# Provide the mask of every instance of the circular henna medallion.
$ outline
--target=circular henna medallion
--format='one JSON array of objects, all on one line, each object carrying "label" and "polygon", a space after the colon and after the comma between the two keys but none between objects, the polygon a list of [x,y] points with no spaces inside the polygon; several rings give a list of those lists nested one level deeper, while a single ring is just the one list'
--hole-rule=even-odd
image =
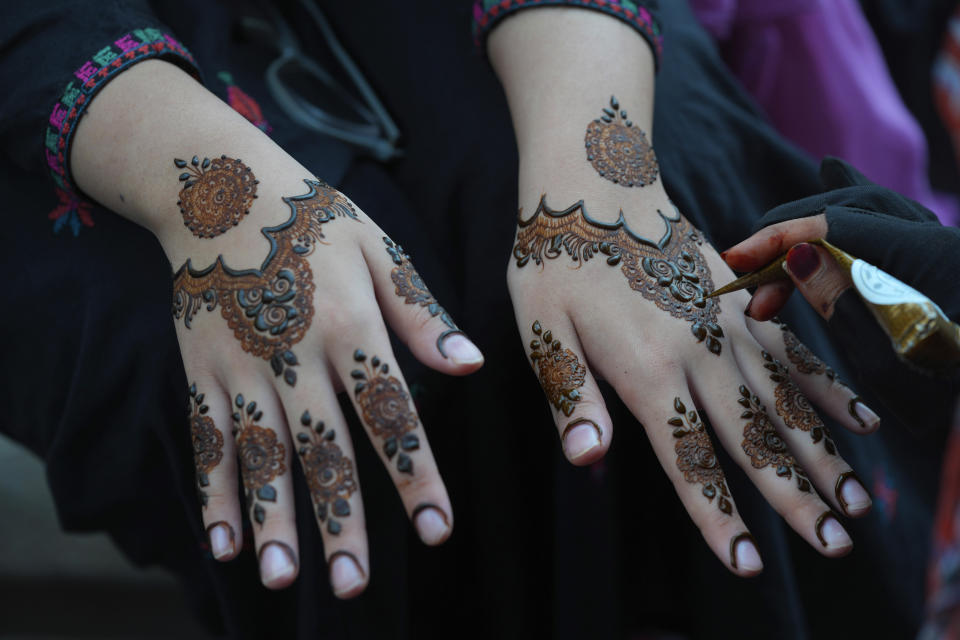
[{"label": "circular henna medallion", "polygon": [[629,187],[651,185],[657,179],[659,168],[653,148],[644,132],[633,124],[627,117],[626,111],[620,109],[616,99],[611,98],[611,108],[605,108],[602,116],[588,124],[585,136],[585,146],[588,160],[599,175],[615,183]]},{"label": "circular henna medallion", "polygon": [[210,238],[220,235],[239,223],[243,216],[249,213],[249,209],[256,197],[257,182],[251,169],[238,159],[222,156],[214,159],[204,158],[202,162],[195,156],[189,163],[181,160],[175,160],[176,167],[186,170],[179,175],[183,185],[178,203],[185,224],[196,237]]}]

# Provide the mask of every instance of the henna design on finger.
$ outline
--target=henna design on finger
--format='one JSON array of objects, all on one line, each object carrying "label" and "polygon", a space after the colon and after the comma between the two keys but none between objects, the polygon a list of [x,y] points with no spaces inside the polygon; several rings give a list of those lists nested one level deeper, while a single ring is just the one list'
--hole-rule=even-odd
[{"label": "henna design on finger", "polygon": [[357,381],[354,388],[355,397],[363,421],[375,436],[383,438],[383,453],[390,460],[397,456],[396,468],[399,472],[413,475],[414,465],[409,453],[419,449],[419,437],[411,432],[419,426],[417,415],[410,409],[410,397],[399,379],[389,375],[389,366],[376,356],[369,359],[361,349],[354,351],[354,360],[364,368],[351,371],[351,377]]},{"label": "henna design on finger", "polygon": [[677,210],[672,218],[658,211],[666,230],[657,242],[634,233],[627,224],[622,211],[616,223],[610,224],[593,220],[587,213],[582,200],[562,211],[549,209],[544,193],[533,216],[524,221],[520,210],[516,244],[513,253],[518,269],[523,267],[531,260],[543,269],[544,260],[556,259],[565,252],[578,267],[595,256],[602,256],[610,267],[619,265],[630,287],[674,317],[690,322],[691,331],[698,342],[703,342],[711,353],[719,355],[722,349],[720,339],[725,336],[716,319],[720,309],[718,299],[706,297],[714,288],[710,270],[700,247],[703,243],[703,236]]},{"label": "henna design on finger", "polygon": [[543,331],[539,321],[535,321],[532,326],[532,331],[537,337],[530,342],[531,360],[536,369],[539,381],[548,399],[554,407],[568,417],[573,413],[576,404],[581,398],[580,388],[585,384],[586,367],[581,364],[576,354],[569,349],[562,349],[560,340],[554,338],[551,331]]},{"label": "henna design on finger", "polygon": [[174,275],[173,315],[189,329],[196,314],[204,307],[209,312],[220,306],[221,314],[245,351],[269,362],[274,373],[291,386],[296,385],[298,359],[291,348],[305,336],[313,317],[314,281],[308,258],[317,244],[326,244],[322,226],[341,216],[359,221],[355,208],[345,196],[322,181],[304,180],[311,190],[304,195],[282,198],[291,210],[290,218],[281,225],[260,229],[270,244],[270,251],[259,269],[235,270],[225,264],[221,254],[210,267],[195,271],[189,258]]},{"label": "henna design on finger", "polygon": [[299,432],[296,437],[307,483],[313,500],[317,517],[322,522],[326,522],[328,532],[333,535],[337,535],[342,531],[341,523],[336,519],[349,516],[351,512],[349,497],[359,489],[353,474],[353,462],[345,456],[339,446],[335,443],[336,433],[333,429],[326,429],[323,421],[319,420],[312,424],[312,417],[306,410],[301,417],[301,425],[310,430],[306,432]]},{"label": "henna design on finger", "polygon": [[727,516],[732,515],[733,507],[723,471],[717,459],[714,447],[696,410],[688,410],[679,397],[674,398],[674,409],[680,416],[668,419],[668,424],[674,428],[673,436],[677,439],[674,448],[677,455],[676,464],[687,482],[702,485],[702,494],[711,502],[717,497],[716,507]]},{"label": "henna design on finger", "polygon": [[838,378],[836,372],[805,346],[783,321],[776,317],[771,320],[780,327],[788,359],[796,368],[799,373],[817,375],[824,374],[829,380],[844,384]]},{"label": "henna design on finger", "polygon": [[249,209],[255,199],[258,181],[254,177],[252,170],[239,160],[223,156],[214,159],[204,158],[202,162],[195,155],[189,163],[181,159],[174,159],[175,167],[186,170],[178,176],[183,185],[178,203],[185,224],[196,237],[211,238],[220,235],[239,223],[243,215],[249,214]]},{"label": "henna design on finger", "polygon": [[774,390],[776,400],[775,411],[781,417],[788,428],[809,432],[814,443],[822,442],[825,450],[828,454],[833,455],[837,453],[835,444],[828,429],[807,398],[790,378],[789,369],[765,350],[761,350],[761,355],[766,369],[771,372],[770,379],[776,383]]},{"label": "henna design on finger", "polygon": [[409,256],[400,245],[395,243],[388,237],[384,236],[383,240],[386,246],[386,251],[391,257],[396,266],[391,273],[391,278],[396,288],[394,294],[405,299],[405,303],[418,305],[427,309],[431,316],[437,317],[449,328],[439,335],[436,342],[437,349],[443,357],[447,358],[443,345],[443,341],[452,334],[461,332],[448,313],[437,301],[428,289],[422,278],[413,266]]},{"label": "henna design on finger", "polygon": [[656,181],[659,169],[655,153],[644,132],[633,124],[615,97],[611,96],[609,108],[603,108],[603,115],[589,124],[585,136],[585,146],[588,160],[600,176],[617,184],[629,187],[637,186],[642,187]]},{"label": "henna design on finger", "polygon": [[286,472],[285,459],[286,450],[273,429],[262,427],[257,424],[262,417],[262,411],[258,410],[256,402],[246,403],[243,395],[238,394],[235,399],[236,410],[232,416],[242,479],[244,486],[247,507],[251,509],[253,520],[262,526],[266,516],[265,508],[259,503],[264,502],[276,502],[277,490],[269,483]]},{"label": "henna design on finger", "polygon": [[208,496],[204,490],[209,484],[209,473],[222,461],[223,436],[207,413],[209,408],[204,402],[205,396],[197,391],[196,383],[192,383],[189,389],[189,395],[191,435],[198,488],[198,495],[202,506],[206,508],[208,501]]},{"label": "henna design on finger", "polygon": [[788,479],[795,478],[799,490],[803,492],[811,492],[811,484],[805,472],[789,452],[786,443],[778,433],[760,401],[746,386],[742,385],[739,388],[740,397],[738,402],[744,409],[740,417],[748,421],[743,433],[742,449],[746,453],[755,469],[762,469],[769,466],[774,468],[777,475]]}]

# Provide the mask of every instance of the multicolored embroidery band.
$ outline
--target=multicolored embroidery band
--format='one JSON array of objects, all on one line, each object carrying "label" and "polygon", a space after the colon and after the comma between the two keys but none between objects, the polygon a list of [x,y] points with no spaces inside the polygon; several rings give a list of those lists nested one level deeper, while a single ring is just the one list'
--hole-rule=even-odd
[{"label": "multicolored embroidery band", "polygon": [[44,147],[45,159],[55,183],[59,204],[48,216],[54,221],[55,233],[68,224],[75,236],[79,234],[81,226],[94,226],[89,211],[90,203],[80,195],[72,183],[67,161],[76,124],[95,95],[115,75],[131,65],[148,58],[159,57],[171,58],[187,65],[199,77],[200,73],[192,56],[186,48],[174,38],[153,27],[133,30],[97,52],[74,72],[75,80],[71,80],[54,106],[45,131]]},{"label": "multicolored embroidery band", "polygon": [[473,30],[475,42],[482,47],[487,34],[503,18],[521,9],[549,6],[567,6],[598,10],[625,21],[636,29],[649,43],[654,52],[655,64],[659,67],[659,58],[662,53],[663,40],[659,22],[639,0],[475,0],[473,10]]}]

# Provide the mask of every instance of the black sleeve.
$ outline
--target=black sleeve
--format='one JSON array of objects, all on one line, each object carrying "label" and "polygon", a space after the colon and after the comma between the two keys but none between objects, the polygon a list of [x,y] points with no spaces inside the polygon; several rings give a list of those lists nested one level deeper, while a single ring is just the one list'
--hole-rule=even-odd
[{"label": "black sleeve", "polygon": [[199,72],[190,53],[153,14],[145,0],[116,0],[109,2],[81,0],[6,0],[0,10],[0,110],[0,149],[4,163],[29,172],[49,171],[65,210],[63,220],[83,214],[82,197],[72,185],[68,163],[72,135],[85,110],[98,91],[120,72],[144,59],[160,57],[176,63],[198,76]]}]

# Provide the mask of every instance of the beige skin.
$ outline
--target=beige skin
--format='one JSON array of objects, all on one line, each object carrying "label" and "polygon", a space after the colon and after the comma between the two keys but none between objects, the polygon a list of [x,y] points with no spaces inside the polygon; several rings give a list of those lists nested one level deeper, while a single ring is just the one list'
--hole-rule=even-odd
[{"label": "beige skin", "polygon": [[[482,354],[464,337],[447,339],[449,360],[437,352],[435,340],[447,327],[420,305],[407,305],[396,293],[389,275],[395,266],[384,248],[382,230],[357,206],[359,222],[341,218],[324,226],[326,241],[309,258],[316,286],[313,323],[295,349],[300,361],[297,385],[292,388],[274,375],[268,362],[244,352],[219,312],[198,312],[189,331],[182,322],[175,323],[188,379],[204,394],[210,416],[224,436],[223,461],[210,473],[209,504],[202,512],[205,525],[225,521],[236,534],[232,545],[222,548],[214,541],[213,555],[224,561],[234,558],[242,546],[241,498],[237,493],[237,463],[231,430],[232,398],[240,392],[264,413],[259,425],[274,429],[286,452],[286,472],[271,483],[278,492],[276,503],[263,503],[267,515],[262,527],[254,524],[254,547],[261,556],[261,577],[267,588],[284,588],[296,578],[298,567],[268,543],[276,540],[298,553],[291,478],[301,414],[306,410],[336,432],[336,442],[348,458],[355,459],[350,436],[336,399],[337,391],[353,388],[354,351],[357,347],[389,364],[392,374],[402,379],[385,329],[388,322],[422,363],[450,375],[466,375],[482,366]],[[179,68],[163,61],[145,61],[116,77],[94,100],[78,128],[70,160],[77,185],[92,198],[154,233],[175,269],[190,257],[195,268],[204,268],[222,254],[227,264],[239,269],[260,267],[269,247],[259,229],[285,221],[291,213],[280,197],[305,194],[303,179],[315,177],[255,127]],[[213,239],[198,239],[185,227],[177,203],[181,185],[172,159],[223,155],[244,160],[259,181],[257,198],[240,225]],[[426,544],[440,544],[451,534],[454,514],[423,429],[417,429],[421,448],[413,454],[415,475],[399,474],[395,462],[383,458],[409,515],[424,502],[437,507],[419,512],[414,524]],[[347,554],[338,554],[330,569],[333,589],[339,597],[353,597],[365,589],[371,574],[360,491],[350,496],[351,516],[338,519],[344,529],[335,537],[321,527],[326,558],[343,551],[357,558],[358,567]],[[374,447],[383,456],[380,439],[373,438]]]},{"label": "beige skin", "polygon": [[[551,406],[559,435],[571,420],[587,417],[601,427],[602,439],[590,441],[596,432],[588,424],[565,433],[564,450],[573,464],[589,464],[603,457],[615,432],[595,379],[605,378],[643,426],[658,457],[689,514],[714,553],[733,572],[744,577],[758,573],[763,564],[749,540],[738,542],[738,566],[733,566],[729,543],[748,528],[736,511],[727,517],[701,495],[701,486],[686,482],[678,469],[669,419],[674,417],[673,397],[707,412],[714,427],[713,442],[725,448],[770,503],[801,536],[825,556],[840,556],[850,551],[853,542],[834,520],[830,527],[837,535],[824,547],[816,536],[816,521],[830,506],[844,514],[833,490],[837,477],[851,467],[839,456],[828,456],[806,433],[788,429],[774,411],[773,384],[762,364],[761,348],[788,364],[780,329],[743,316],[750,295],[743,291],[722,297],[719,321],[726,335],[719,358],[692,339],[689,322],[671,316],[629,288],[621,272],[595,259],[575,270],[569,260],[559,259],[519,269],[512,259],[506,272],[520,334],[528,342],[531,324],[537,319],[588,365],[582,400],[569,418]],[[650,46],[627,24],[598,12],[568,8],[546,8],[519,13],[502,22],[488,38],[489,56],[506,92],[517,137],[519,156],[519,205],[529,217],[544,192],[552,208],[562,209],[583,198],[593,219],[614,223],[622,207],[629,225],[639,234],[659,238],[664,229],[656,210],[673,211],[661,180],[642,188],[628,188],[601,178],[587,161],[583,144],[585,129],[614,94],[635,124],[651,135],[653,130],[654,68]],[[737,401],[739,384],[749,387],[769,410],[773,422],[820,494],[798,492],[793,482],[777,477],[772,468],[754,469],[742,448],[744,421]],[[826,414],[856,433],[864,432],[846,410],[854,392],[819,375],[793,375],[798,386]],[[702,248],[717,287],[733,280],[735,276],[711,246]],[[860,497],[846,513],[854,518],[867,514],[871,500],[855,480],[843,486]]]}]

